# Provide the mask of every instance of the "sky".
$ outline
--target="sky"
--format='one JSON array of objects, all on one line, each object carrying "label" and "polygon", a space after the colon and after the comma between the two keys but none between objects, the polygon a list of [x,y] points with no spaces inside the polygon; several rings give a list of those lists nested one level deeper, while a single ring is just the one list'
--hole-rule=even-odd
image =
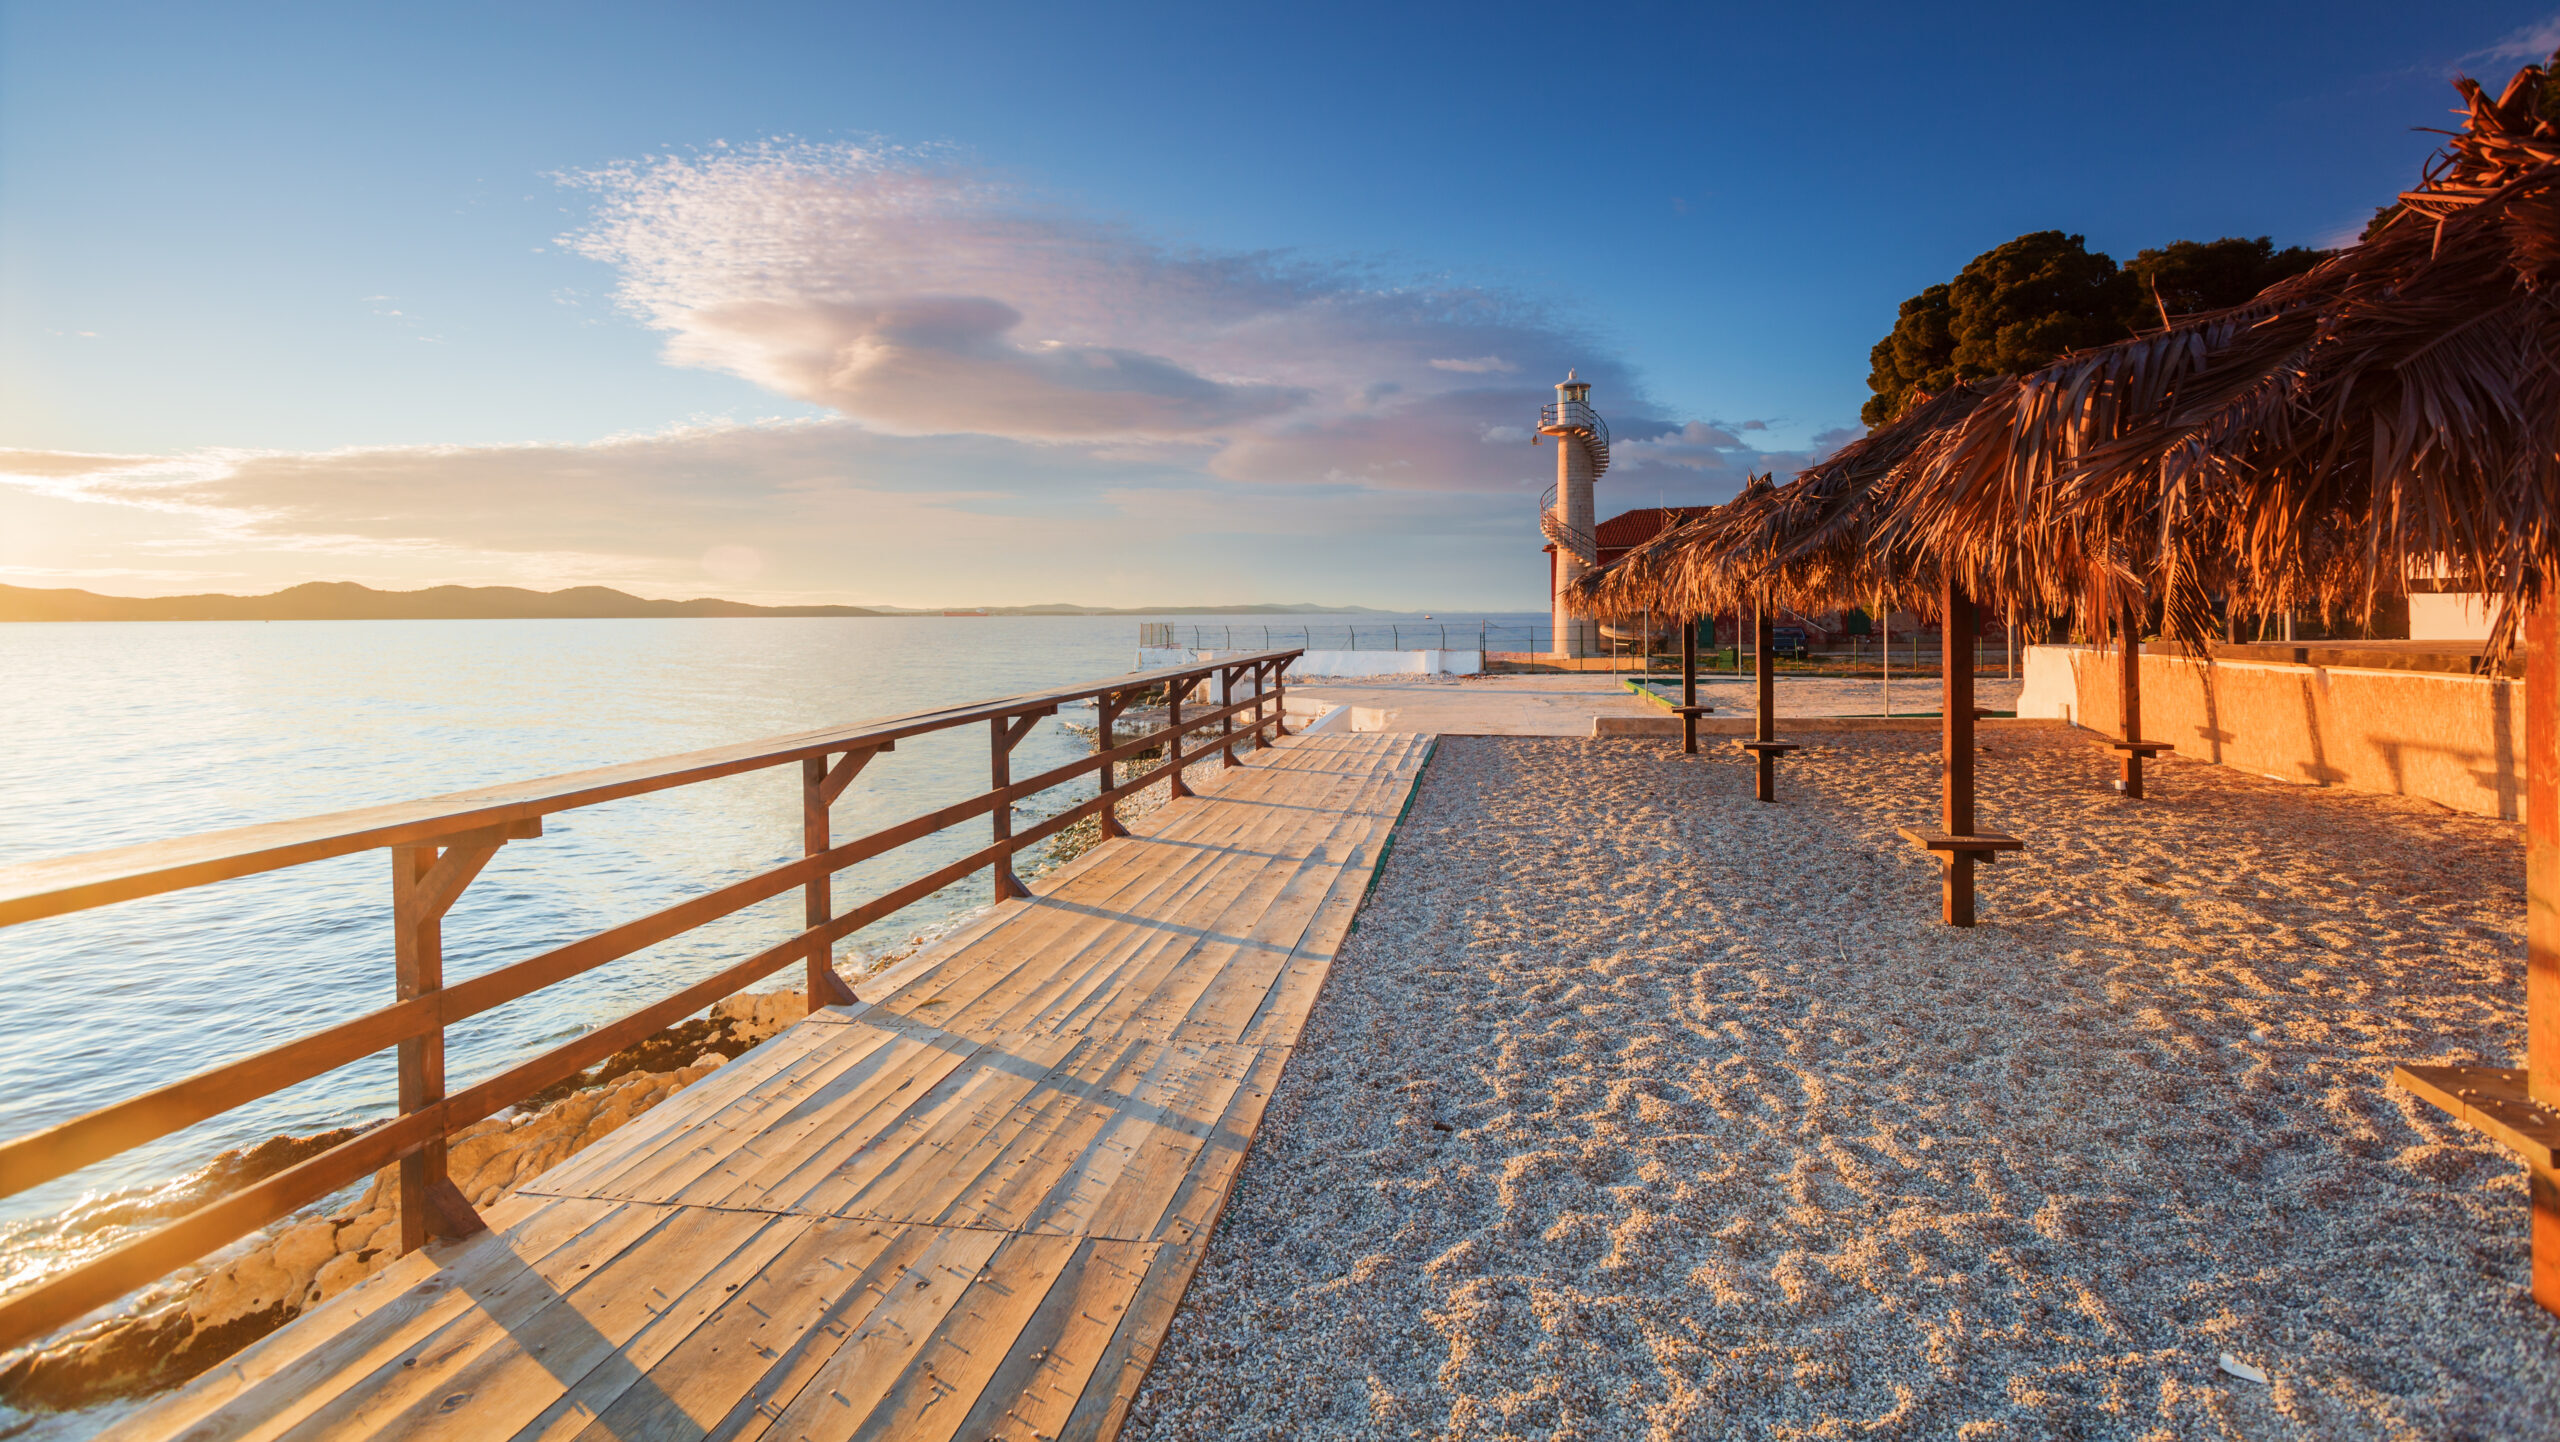
[{"label": "sky", "polygon": [[890,605],[1328,603],[1416,609],[1543,610],[1546,570],[1534,513],[1556,458],[1530,442],[1537,407],[1574,366],[1617,437],[1598,511],[1720,501],[1760,470],[1784,476],[1857,435],[1869,352],[1906,298],[2020,232],[2061,228],[2118,257],[2184,237],[2337,244],[2419,174],[2463,72],[2495,82],[2560,43],[2552,2],[2474,4],[1421,6],[562,4],[388,6],[0,2],[0,583],[135,595],[262,591],[306,581],[616,586],[645,595]]}]

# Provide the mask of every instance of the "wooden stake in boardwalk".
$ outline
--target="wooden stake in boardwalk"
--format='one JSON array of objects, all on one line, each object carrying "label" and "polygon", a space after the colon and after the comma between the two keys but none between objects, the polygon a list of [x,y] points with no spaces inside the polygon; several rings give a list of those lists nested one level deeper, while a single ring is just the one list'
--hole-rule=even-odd
[{"label": "wooden stake in boardwalk", "polygon": [[1799,748],[1799,744],[1777,741],[1774,732],[1773,626],[1765,596],[1754,607],[1755,738],[1742,746],[1756,755],[1755,800],[1765,803],[1775,802],[1774,765],[1778,757]]}]

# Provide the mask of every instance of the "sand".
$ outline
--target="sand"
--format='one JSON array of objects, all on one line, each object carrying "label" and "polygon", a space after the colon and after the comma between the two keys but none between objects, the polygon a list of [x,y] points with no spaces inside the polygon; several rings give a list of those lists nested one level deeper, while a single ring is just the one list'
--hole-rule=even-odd
[{"label": "sand", "polygon": [[[2397,1060],[2510,1059],[2522,1042],[2520,830],[2394,797],[2305,789],[2174,759],[2154,769],[2155,800],[2128,804],[2104,789],[2111,762],[2080,734],[2010,732],[1983,756],[1984,819],[2032,848],[1984,875],[1981,928],[1936,927],[1934,868],[1891,834],[1932,810],[1935,761],[1926,735],[1834,733],[1783,768],[1784,805],[1756,806],[1735,760],[1680,760],[1655,740],[1446,738],[1311,1024],[1125,1434],[1126,1438],[2560,1437],[2560,1324],[2529,1302],[2522,1168],[2386,1082]],[[2223,1353],[2265,1370],[2268,1386],[2223,1373]]]}]

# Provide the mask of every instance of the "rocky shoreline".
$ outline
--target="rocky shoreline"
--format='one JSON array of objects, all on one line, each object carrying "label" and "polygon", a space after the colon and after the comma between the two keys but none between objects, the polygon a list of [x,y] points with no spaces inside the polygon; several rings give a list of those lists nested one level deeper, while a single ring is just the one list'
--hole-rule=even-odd
[{"label": "rocky shoreline", "polygon": [[[25,1412],[71,1411],[178,1386],[383,1267],[397,1255],[396,1166],[378,1172],[359,1198],[324,1214],[304,1213],[284,1220],[219,1261],[149,1290],[127,1311],[0,1362],[0,1405]],[[705,1017],[679,1024],[625,1049],[591,1070],[532,1097],[524,1106],[468,1127],[450,1139],[449,1174],[475,1206],[484,1206],[615,1130],[806,1014],[804,992],[792,989],[730,997]],[[303,1138],[279,1138],[220,1156],[173,1193],[153,1199],[154,1209],[190,1210],[273,1174],[358,1134],[348,1128]]]}]

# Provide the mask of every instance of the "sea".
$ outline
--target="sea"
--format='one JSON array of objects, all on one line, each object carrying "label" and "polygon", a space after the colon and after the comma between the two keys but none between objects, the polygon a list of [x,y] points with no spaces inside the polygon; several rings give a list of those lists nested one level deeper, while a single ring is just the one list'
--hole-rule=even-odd
[{"label": "sea", "polygon": [[[1140,617],[925,617],[6,624],[0,641],[0,866],[456,791],[1127,674],[1136,664]],[[0,930],[0,1137],[21,1135],[393,1002],[390,856],[377,850]],[[550,816],[541,838],[508,844],[455,906],[443,927],[447,982],[486,971],[797,858],[801,844],[798,768],[781,767]],[[120,1204],[172,1186],[224,1150],[379,1119],[394,1109],[394,1071],[385,1053],[0,1201],[0,1293],[92,1254],[157,1219]],[[448,1075],[458,1087],[630,1012],[797,930],[796,891],[461,1024],[449,1033]],[[1167,616],[1175,645],[1337,648],[1527,646],[1543,616]],[[989,772],[983,727],[908,740],[866,769],[833,810],[842,841],[984,790]],[[989,903],[983,874],[857,933],[838,953],[849,974]],[[845,907],[985,844],[980,818],[839,875],[834,896]],[[1089,752],[1089,710],[1039,724],[1015,755],[1017,777]],[[1055,813],[1092,794],[1090,777],[1023,804],[1022,821]]]}]

